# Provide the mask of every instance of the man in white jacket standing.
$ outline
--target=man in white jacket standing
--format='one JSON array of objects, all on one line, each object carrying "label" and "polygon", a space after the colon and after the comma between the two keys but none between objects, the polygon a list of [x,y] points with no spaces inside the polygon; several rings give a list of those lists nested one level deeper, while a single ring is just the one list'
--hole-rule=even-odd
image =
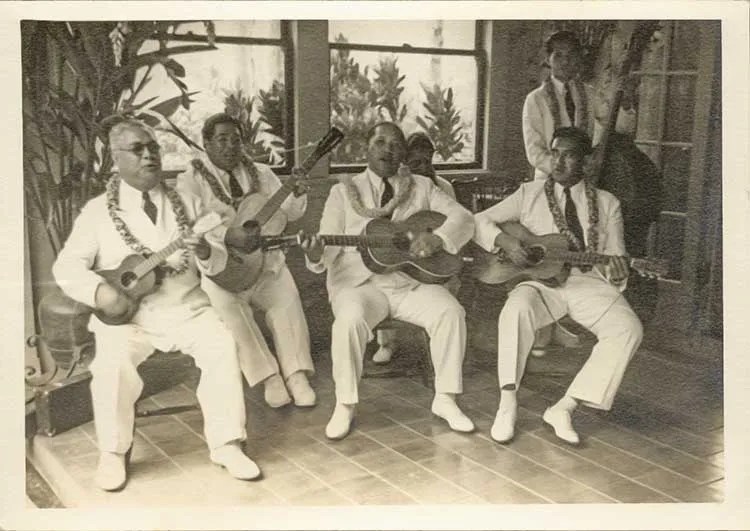
[{"label": "man in white jacket standing", "polygon": [[[298,291],[281,250],[266,252],[263,271],[255,286],[236,294],[223,289],[205,275],[201,284],[237,341],[240,365],[250,387],[264,381],[266,402],[273,407],[280,407],[290,402],[289,391],[297,406],[308,407],[315,405],[316,397],[307,379],[314,371],[310,350],[309,331]],[[209,210],[216,211],[232,220],[236,214],[236,209],[243,197],[250,194],[262,194],[269,199],[281,186],[281,182],[268,166],[254,162],[244,155],[242,147],[242,133],[240,123],[228,114],[221,113],[209,117],[204,124],[202,134],[206,152],[193,160],[189,169],[178,177],[177,188],[200,196]],[[284,201],[279,209],[288,221],[294,221],[304,214],[307,203],[306,195],[295,193]],[[271,352],[254,319],[253,310],[250,304],[264,313],[266,322],[273,336],[278,363]],[[305,191],[301,185],[297,191]]]},{"label": "man in white jacket standing", "polygon": [[567,280],[555,287],[539,282],[523,282],[512,290],[500,314],[498,324],[498,375],[502,395],[491,433],[492,438],[501,443],[513,439],[517,410],[517,393],[537,330],[558,320],[566,314],[596,335],[598,340],[590,356],[576,376],[563,398],[544,413],[543,420],[555,430],[556,435],[568,443],[577,444],[580,438],[572,426],[572,414],[579,403],[603,410],[610,409],[630,359],[636,351],[642,339],[642,325],[623,295],[628,273],[620,203],[611,193],[597,189],[583,179],[584,158],[591,152],[590,139],[584,131],[569,127],[556,130],[553,136],[551,155],[553,162],[551,177],[544,181],[537,180],[524,184],[512,195],[490,208],[475,215],[476,225],[475,241],[487,251],[497,252],[502,249],[515,264],[521,267],[528,265],[528,254],[520,240],[499,228],[503,223],[518,222],[535,236],[561,232],[566,238],[572,250],[596,252],[612,256],[607,266],[590,268],[573,267]]},{"label": "man in white jacket standing", "polygon": [[[376,275],[366,267],[356,248],[331,246],[324,248],[318,236],[308,236],[303,243],[309,267],[314,272],[327,271],[327,288],[334,316],[331,351],[336,397],[335,409],[326,429],[327,438],[338,439],[345,437],[349,432],[359,398],[358,389],[366,343],[373,338],[373,328],[388,315],[424,327],[430,336],[430,352],[435,370],[435,395],[432,405],[432,412],[447,421],[452,429],[469,433],[474,427],[472,421],[461,412],[455,401],[455,395],[462,392],[462,369],[466,340],[465,312],[456,299],[442,285],[424,284],[400,272]],[[406,151],[406,142],[400,127],[386,121],[373,127],[368,134],[368,165],[365,171],[333,186],[324,208],[320,225],[320,233],[358,235],[372,218],[387,217],[395,221],[404,220],[419,211],[432,210],[446,215],[446,221],[436,230],[414,235],[410,250],[415,256],[426,257],[441,249],[455,254],[471,237],[474,229],[471,214],[441,190],[427,177],[411,174],[403,164]]]}]

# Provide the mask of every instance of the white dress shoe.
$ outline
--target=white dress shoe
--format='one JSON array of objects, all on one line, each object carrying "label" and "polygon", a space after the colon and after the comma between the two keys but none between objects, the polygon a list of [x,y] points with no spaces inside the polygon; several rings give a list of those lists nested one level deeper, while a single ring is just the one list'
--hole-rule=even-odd
[{"label": "white dress shoe", "polygon": [[572,421],[571,416],[566,410],[558,408],[547,408],[543,416],[543,421],[554,429],[555,434],[557,437],[570,444],[576,445],[580,443],[579,436],[572,426]]},{"label": "white dress shoe", "polygon": [[95,477],[95,482],[98,487],[106,491],[115,491],[123,488],[127,480],[126,465],[125,454],[101,451],[99,461]]},{"label": "white dress shoe", "polygon": [[501,443],[506,443],[512,440],[514,436],[514,432],[517,413],[516,409],[507,409],[509,410],[498,409],[496,416],[491,429],[491,436],[494,441]]},{"label": "white dress shoe", "polygon": [[232,477],[241,480],[252,480],[258,478],[261,472],[255,462],[245,455],[239,445],[235,443],[230,443],[210,451],[210,458],[212,462],[225,468]]},{"label": "white dress shoe", "polygon": [[325,429],[326,438],[336,440],[344,438],[349,433],[354,415],[354,405],[349,405],[337,403],[331,418]]},{"label": "white dress shoe", "polygon": [[287,387],[293,397],[295,405],[301,407],[311,407],[315,405],[316,401],[316,396],[314,391],[311,387],[304,371],[298,371],[290,375],[287,381]]},{"label": "white dress shoe", "polygon": [[472,432],[475,428],[473,422],[461,411],[453,398],[444,394],[436,394],[431,407],[431,411],[437,416],[447,421],[452,430],[460,432]]},{"label": "white dress shoe", "polygon": [[390,345],[380,345],[379,348],[374,355],[372,359],[374,363],[379,364],[386,364],[390,362],[394,353],[393,347]]},{"label": "white dress shoe", "polygon": [[278,408],[288,404],[291,402],[291,398],[284,384],[283,380],[279,374],[276,374],[266,379],[264,383],[265,389],[264,396],[266,403],[273,408]]}]

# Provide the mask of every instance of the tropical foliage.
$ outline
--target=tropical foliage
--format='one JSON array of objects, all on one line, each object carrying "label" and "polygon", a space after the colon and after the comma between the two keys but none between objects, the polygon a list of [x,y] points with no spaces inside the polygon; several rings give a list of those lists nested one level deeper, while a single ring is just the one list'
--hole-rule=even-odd
[{"label": "tropical foliage", "polygon": [[[106,118],[116,113],[135,116],[197,148],[194,144],[169,118],[179,107],[190,108],[192,94],[183,81],[185,69],[174,57],[180,54],[214,50],[212,22],[205,22],[209,38],[206,44],[168,45],[179,22],[140,21],[136,22],[65,22],[23,21],[22,26],[22,60],[24,92],[23,110],[24,128],[24,179],[27,217],[43,224],[53,252],[57,253],[67,237],[78,212],[88,199],[101,191],[111,172],[113,158],[105,141]],[[138,96],[151,79],[150,75],[154,68],[161,68],[179,89],[180,95],[164,100],[155,97],[140,101]],[[142,46],[148,38],[159,42],[156,51],[142,52]]]},{"label": "tropical foliage", "polygon": [[456,154],[461,152],[464,147],[462,130],[463,126],[459,112],[454,105],[452,88],[443,89],[437,84],[430,88],[422,84],[423,90],[427,101],[422,105],[427,112],[423,119],[420,115],[415,119],[419,125],[432,140],[436,151],[444,161],[448,161]]}]

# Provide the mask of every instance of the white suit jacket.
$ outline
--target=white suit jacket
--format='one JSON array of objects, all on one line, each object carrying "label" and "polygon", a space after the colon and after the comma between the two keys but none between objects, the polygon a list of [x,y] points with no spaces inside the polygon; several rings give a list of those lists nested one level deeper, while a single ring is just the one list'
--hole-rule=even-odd
[{"label": "white suit jacket", "polygon": [[[521,185],[518,190],[499,203],[475,215],[476,227],[474,241],[486,250],[492,252],[498,251],[495,245],[496,236],[502,232],[498,225],[511,221],[518,221],[536,236],[559,232],[548,205],[544,187],[545,181],[535,180]],[[626,254],[624,239],[624,229],[621,209],[619,200],[609,192],[597,189],[597,199],[599,212],[598,233],[598,253],[621,256]],[[584,239],[588,239],[589,219],[588,207],[583,180],[571,187],[571,193],[584,234]],[[554,183],[555,197],[562,213],[566,207],[563,186]],[[583,274],[578,268],[573,268],[570,275],[583,275],[601,279],[600,275],[595,268]],[[616,285],[624,289],[625,282]]]},{"label": "white suit jacket", "polygon": [[[53,274],[59,286],[70,297],[94,308],[96,288],[104,279],[93,270],[117,268],[125,257],[136,252],[127,246],[116,229],[107,209],[106,193],[88,201],[76,219],[71,233],[53,266]],[[204,274],[216,274],[225,268],[227,254],[222,241],[227,228],[220,226],[204,236],[211,247],[211,256],[205,261],[191,259],[190,267],[182,274],[171,277],[165,275],[159,290],[143,298],[140,306],[149,305],[163,307],[186,304],[195,309],[208,305],[208,298],[200,288],[196,263]],[[158,210],[157,223],[153,224],[143,211],[141,193],[121,180],[120,185],[120,208],[118,213],[133,235],[154,252],[161,250],[180,235],[176,219],[166,195],[157,187],[148,193]],[[188,221],[192,221],[207,212],[198,196],[180,193]],[[182,252],[177,251],[166,260],[169,265],[178,266]]]},{"label": "white suit jacket", "polygon": [[[545,86],[541,85],[529,93],[525,100],[522,113],[522,126],[525,150],[528,162],[534,167],[534,179],[546,179],[552,171],[552,159],[550,147],[555,126],[549,98],[546,93]],[[572,84],[571,94],[577,109],[581,107],[581,100],[586,99],[587,117],[584,129],[591,135],[593,145],[598,144],[602,127],[597,120],[601,119],[606,121],[607,107],[602,107],[602,102],[595,98],[595,90],[593,86]],[[564,98],[565,90],[563,83],[555,78],[550,76],[557,97],[560,113],[561,127],[571,125],[571,120],[567,115]],[[632,109],[627,111],[620,109],[617,120],[616,128],[618,132],[632,131],[636,112]],[[576,86],[583,86],[584,90],[579,92]]]},{"label": "white suit jacket", "polygon": [[[176,189],[199,196],[204,202],[209,210],[217,212],[230,222],[236,214],[233,207],[222,202],[213,192],[207,181],[190,163],[187,170],[178,176]],[[258,176],[258,193],[270,198],[283,184],[268,165],[255,163]],[[304,215],[307,205],[307,195],[296,197],[289,195],[280,207],[289,222],[295,221]],[[226,195],[231,198],[228,173],[214,165],[204,152],[196,155],[217,179]],[[285,264],[285,256],[281,250],[266,252],[264,269],[276,272]],[[250,176],[245,166],[241,163],[233,170],[233,174],[245,193],[250,189]]]},{"label": "white suit jacket", "polygon": [[[447,252],[456,253],[470,240],[474,232],[474,223],[471,213],[435,185],[429,178],[413,174],[414,184],[410,195],[392,214],[392,221],[402,221],[418,211],[431,210],[445,214],[447,219],[434,233],[442,238]],[[374,275],[364,264],[356,248],[329,246],[324,251],[323,257],[318,264],[307,262],[308,268],[314,272],[328,271],[327,284],[330,300],[342,288],[359,286]],[[338,183],[332,187],[324,208],[319,228],[320,234],[342,234],[357,235],[362,233],[365,226],[372,218],[361,216],[352,207],[344,183]],[[352,183],[359,192],[363,204],[367,209],[379,205],[382,192],[382,180],[368,169],[352,178]],[[401,272],[383,276],[393,277],[394,285],[415,285],[419,283]],[[395,175],[390,181],[393,185],[395,195],[405,182],[405,178]]]}]

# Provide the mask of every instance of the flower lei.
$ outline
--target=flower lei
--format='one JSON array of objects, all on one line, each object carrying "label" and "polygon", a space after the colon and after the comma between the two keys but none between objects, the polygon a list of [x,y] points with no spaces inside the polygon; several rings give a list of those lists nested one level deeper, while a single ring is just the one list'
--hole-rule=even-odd
[{"label": "flower lei", "polygon": [[403,183],[398,186],[393,186],[396,190],[393,198],[384,206],[371,208],[365,207],[362,201],[360,192],[353,182],[353,177],[347,177],[342,180],[353,209],[360,216],[371,218],[377,218],[386,216],[390,217],[394,210],[408,199],[413,189],[414,180],[407,166],[402,165],[399,169],[397,178],[391,177],[392,184]]},{"label": "flower lei", "polygon": [[[228,196],[219,182],[218,178],[208,169],[202,160],[194,158],[191,162],[194,169],[199,172],[206,181],[214,194],[220,201],[236,209],[243,197],[235,198]],[[252,194],[258,191],[259,187],[259,182],[258,173],[254,163],[245,153],[241,158],[241,162],[247,170],[250,178],[250,187],[245,196]]]},{"label": "flower lei", "polygon": [[[564,215],[554,196],[554,181],[551,177],[546,180],[544,187],[548,205],[553,217],[554,222],[560,233],[564,235],[568,241],[580,251],[584,251],[586,247],[585,243],[580,241],[576,235],[569,229]],[[598,232],[597,228],[599,219],[599,214],[596,190],[588,181],[584,181],[589,217],[589,225],[587,233],[588,244],[589,249],[596,251],[598,247]]]},{"label": "flower lei", "polygon": [[[132,234],[126,224],[117,213],[119,209],[119,197],[120,179],[119,175],[115,173],[108,182],[106,187],[107,209],[117,231],[123,240],[133,251],[146,257],[154,252],[144,245]],[[186,235],[191,232],[181,199],[175,190],[160,185],[171,205],[181,234]],[[183,273],[188,269],[192,253],[184,248],[177,268],[163,263],[159,268],[168,276],[175,276]]]}]

